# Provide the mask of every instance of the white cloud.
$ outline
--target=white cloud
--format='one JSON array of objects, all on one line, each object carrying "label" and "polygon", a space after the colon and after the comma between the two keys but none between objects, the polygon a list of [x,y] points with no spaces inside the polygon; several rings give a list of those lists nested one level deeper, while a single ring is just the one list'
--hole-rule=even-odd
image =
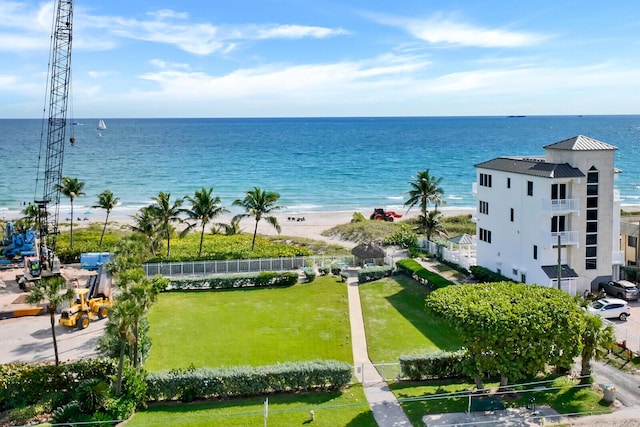
[{"label": "white cloud", "polygon": [[486,28],[477,26],[438,14],[434,15],[430,18],[421,20],[412,18],[402,18],[369,14],[371,18],[380,23],[401,28],[414,37],[432,44],[438,45],[470,46],[483,48],[504,47],[511,48],[535,45],[548,38],[548,36],[527,32],[512,31],[501,28]]},{"label": "white cloud", "polygon": [[325,27],[293,25],[275,25],[271,26],[267,26],[257,27],[253,36],[251,31],[246,32],[245,36],[248,38],[267,39],[277,38],[296,39],[308,37],[311,38],[324,38],[349,34],[349,32],[341,28],[334,29]]},{"label": "white cloud", "polygon": [[184,12],[177,12],[173,10],[169,9],[164,9],[153,12],[149,12],[146,14],[159,20],[170,19],[180,19],[185,20],[189,17],[188,13]]}]

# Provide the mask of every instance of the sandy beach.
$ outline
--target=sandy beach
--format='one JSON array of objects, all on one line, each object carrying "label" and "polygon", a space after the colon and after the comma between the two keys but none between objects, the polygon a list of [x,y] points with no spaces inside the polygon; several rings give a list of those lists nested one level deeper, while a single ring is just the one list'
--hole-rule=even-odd
[{"label": "sandy beach", "polygon": [[[337,240],[323,236],[322,232],[337,225],[349,223],[356,211],[323,211],[321,212],[302,212],[298,213],[286,212],[277,212],[273,214],[278,220],[281,230],[280,235],[297,237],[336,242]],[[106,216],[106,212],[96,209],[92,209],[90,214],[75,215],[74,227],[82,227],[92,223],[104,223]],[[133,216],[136,212],[116,209],[109,215],[109,227],[129,225],[134,223]],[[451,216],[476,213],[474,208],[453,208],[445,207],[438,209],[446,216]],[[278,234],[275,228],[270,225],[266,220],[261,220],[258,225],[258,234],[271,236]],[[240,226],[243,233],[253,233],[255,221],[251,216],[241,219]],[[415,217],[420,213],[415,208],[410,211],[396,211],[404,216],[399,220]],[[229,214],[223,214],[210,223],[230,223],[233,215]],[[62,229],[67,229],[68,218],[61,218]],[[373,209],[369,211],[358,211],[368,218]]]}]

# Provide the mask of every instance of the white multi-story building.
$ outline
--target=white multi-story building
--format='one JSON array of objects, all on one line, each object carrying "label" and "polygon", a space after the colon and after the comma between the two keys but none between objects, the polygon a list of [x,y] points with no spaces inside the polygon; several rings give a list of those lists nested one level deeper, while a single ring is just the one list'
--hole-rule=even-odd
[{"label": "white multi-story building", "polygon": [[515,281],[557,288],[559,272],[561,288],[573,295],[596,289],[599,282],[618,278],[620,265],[623,261],[620,250],[620,195],[614,188],[614,154],[617,147],[581,135],[543,147],[547,154],[543,157],[499,157],[476,165],[477,179],[474,189],[477,199],[477,263]]}]

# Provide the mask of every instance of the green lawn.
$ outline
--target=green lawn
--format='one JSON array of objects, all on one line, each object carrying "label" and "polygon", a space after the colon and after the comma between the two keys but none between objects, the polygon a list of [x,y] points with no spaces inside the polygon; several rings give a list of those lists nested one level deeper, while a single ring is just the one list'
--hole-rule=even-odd
[{"label": "green lawn", "polygon": [[248,365],[258,366],[284,362],[320,359],[333,359],[352,363],[352,354],[346,285],[334,276],[319,277],[311,283],[299,284],[286,288],[252,289],[246,290],[173,292],[162,293],[149,313],[150,335],[152,342],[151,355],[144,366],[149,371],[194,367],[214,367]]},{"label": "green lawn", "polygon": [[[375,426],[376,424],[360,385],[356,385],[339,393],[333,392],[275,395],[269,397],[267,425],[271,427],[299,426],[309,424],[315,427],[323,426],[330,427],[338,426],[361,427]],[[211,426],[239,427],[264,425],[264,397],[215,402],[157,405],[135,414],[133,418],[127,422],[127,426],[178,426],[188,427]],[[315,411],[315,421],[310,423],[310,410]]]},{"label": "green lawn", "polygon": [[397,362],[400,356],[404,355],[429,353],[444,350],[450,351],[459,349],[461,344],[452,328],[428,316],[424,308],[424,300],[426,296],[426,289],[414,281],[401,275],[398,275],[378,281],[359,285],[370,360],[375,363],[386,362]]}]

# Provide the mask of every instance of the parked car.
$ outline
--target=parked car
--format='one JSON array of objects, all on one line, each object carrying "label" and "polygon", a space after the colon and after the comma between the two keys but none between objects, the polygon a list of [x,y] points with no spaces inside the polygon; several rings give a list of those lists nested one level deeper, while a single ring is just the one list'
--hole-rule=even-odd
[{"label": "parked car", "polygon": [[621,280],[617,281],[612,281],[601,283],[599,286],[599,290],[604,290],[607,295],[617,298],[628,300],[638,300],[640,295],[638,289],[635,284],[626,280]]},{"label": "parked car", "polygon": [[590,303],[587,307],[587,309],[590,313],[595,314],[603,318],[617,318],[624,321],[631,315],[627,301],[615,298],[603,298]]}]

